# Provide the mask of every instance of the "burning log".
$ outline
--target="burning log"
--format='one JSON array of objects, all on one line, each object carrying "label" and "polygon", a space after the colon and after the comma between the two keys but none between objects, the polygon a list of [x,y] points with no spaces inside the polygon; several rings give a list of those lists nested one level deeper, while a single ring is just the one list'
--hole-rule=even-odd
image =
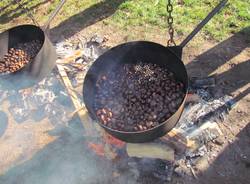
[{"label": "burning log", "polygon": [[159,159],[170,161],[174,161],[174,150],[170,147],[165,144],[150,143],[146,143],[136,144],[127,143],[127,152],[130,157],[144,158],[148,158]]},{"label": "burning log", "polygon": [[103,145],[99,144],[95,144],[90,142],[89,144],[88,142],[88,147],[94,151],[97,155],[104,157],[105,155],[105,153]]}]

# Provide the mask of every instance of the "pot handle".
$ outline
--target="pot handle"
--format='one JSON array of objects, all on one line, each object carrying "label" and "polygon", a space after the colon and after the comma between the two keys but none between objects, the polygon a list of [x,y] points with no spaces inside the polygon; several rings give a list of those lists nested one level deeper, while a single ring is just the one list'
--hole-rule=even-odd
[{"label": "pot handle", "polygon": [[182,41],[180,45],[182,48],[185,47],[188,42],[203,28],[211,18],[213,18],[214,15],[219,12],[221,8],[223,8],[226,4],[228,0],[222,0],[207,16],[203,21],[199,23],[195,29]]},{"label": "pot handle", "polygon": [[67,1],[65,0],[61,0],[60,4],[58,5],[54,11],[50,16],[46,23],[45,24],[42,28],[44,31],[44,32],[48,31],[49,27],[49,26],[51,22],[55,17],[61,9],[65,3]]}]

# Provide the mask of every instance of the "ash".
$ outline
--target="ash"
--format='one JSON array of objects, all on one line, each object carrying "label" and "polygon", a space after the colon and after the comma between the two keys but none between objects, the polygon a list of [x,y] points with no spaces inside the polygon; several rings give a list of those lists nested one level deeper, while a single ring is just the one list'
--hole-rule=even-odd
[{"label": "ash", "polygon": [[52,74],[31,88],[27,89],[18,90],[2,91],[0,89],[0,102],[1,104],[5,102],[9,103],[8,109],[10,113],[14,119],[17,123],[22,123],[28,120],[32,120],[36,122],[40,121],[47,117],[52,123],[61,122],[67,122],[68,120],[67,113],[72,111],[72,106],[65,104],[71,104],[71,102],[68,98],[68,94],[64,93],[64,88],[61,84],[59,80],[59,76],[57,76],[54,71]]},{"label": "ash", "polygon": [[[58,56],[59,59],[70,57],[74,58],[71,62],[62,64],[70,79],[73,87],[77,87],[82,86],[83,81],[86,73],[88,69],[97,58],[106,51],[108,50],[108,47],[104,45],[106,38],[103,38],[97,35],[94,35],[93,37],[89,39],[80,37],[77,41],[68,41],[60,42],[56,44],[56,49]],[[77,51],[81,52],[79,53],[81,54],[77,54]]]},{"label": "ash", "polygon": [[195,102],[190,103],[185,106],[183,113],[180,120],[176,126],[176,127],[184,132],[190,132],[190,131],[195,129],[201,125],[202,124],[206,123],[206,121],[217,122],[224,119],[224,117],[230,107],[229,102],[231,102],[232,98],[231,96],[226,95],[222,97],[217,99],[213,97],[213,95],[207,90],[203,89],[199,89],[195,91],[195,94],[198,95],[199,99]]},{"label": "ash", "polygon": [[[45,118],[48,118],[52,124],[61,123],[67,123],[70,119],[69,114],[75,110],[70,99],[60,78],[61,78],[57,70],[54,70],[50,75],[37,84],[28,89],[14,90],[2,90],[0,85],[0,102],[1,104],[8,100],[9,104],[8,109],[17,123],[22,123],[30,119],[36,121],[40,121]],[[71,63],[65,64],[64,67],[68,75],[71,80],[73,87],[81,86],[82,85],[85,73],[94,60],[102,53],[104,52],[104,49],[100,49],[97,42],[101,42],[100,38],[93,37],[88,41],[84,40],[80,40],[77,44],[71,43],[70,41],[62,42],[56,44],[56,50],[58,54],[58,59],[66,58],[73,55],[76,50],[80,50],[85,51]],[[79,89],[79,95],[81,92]]]}]

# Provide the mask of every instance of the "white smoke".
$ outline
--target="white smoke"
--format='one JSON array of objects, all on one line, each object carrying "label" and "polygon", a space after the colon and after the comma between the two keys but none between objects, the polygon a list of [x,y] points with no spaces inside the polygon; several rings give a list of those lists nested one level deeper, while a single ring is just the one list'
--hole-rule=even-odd
[{"label": "white smoke", "polygon": [[[133,170],[124,170],[121,174],[117,169],[117,165],[110,160],[95,154],[88,146],[88,142],[94,141],[96,143],[101,143],[101,139],[90,137],[85,137],[83,128],[81,123],[77,117],[70,119],[68,115],[75,110],[65,89],[61,82],[57,72],[53,72],[52,74],[39,83],[28,89],[20,90],[0,90],[0,101],[1,105],[0,110],[3,110],[3,115],[0,114],[0,153],[0,184],[107,184],[111,183],[120,184],[136,184],[137,176]],[[93,47],[88,47],[86,58],[92,57],[97,57],[97,54],[93,54]],[[6,120],[5,125],[3,121],[5,114],[12,117]],[[114,176],[114,172],[119,173],[118,176]],[[8,103],[7,109],[3,104]]]}]

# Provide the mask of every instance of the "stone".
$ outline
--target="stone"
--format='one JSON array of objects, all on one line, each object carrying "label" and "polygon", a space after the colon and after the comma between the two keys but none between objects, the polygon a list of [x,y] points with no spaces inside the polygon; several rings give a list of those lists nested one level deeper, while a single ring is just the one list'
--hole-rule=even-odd
[{"label": "stone", "polygon": [[96,44],[100,44],[104,42],[104,38],[98,35],[94,35],[90,40],[93,42],[98,43]]},{"label": "stone", "polygon": [[201,157],[195,161],[197,162],[193,163],[196,165],[194,166],[196,170],[197,169],[199,172],[206,171],[209,167],[208,157],[206,156],[202,156],[204,157]]},{"label": "stone", "polygon": [[242,111],[240,110],[235,111],[238,113],[242,113]]},{"label": "stone", "polygon": [[186,160],[182,159],[177,162],[177,167],[174,168],[174,172],[177,176],[182,177],[187,176],[185,175],[190,175],[191,173],[190,174],[190,169],[186,166],[185,161]]},{"label": "stone", "polygon": [[225,139],[221,136],[220,136],[216,138],[213,142],[216,144],[221,146],[222,145],[225,143],[224,140]]}]

